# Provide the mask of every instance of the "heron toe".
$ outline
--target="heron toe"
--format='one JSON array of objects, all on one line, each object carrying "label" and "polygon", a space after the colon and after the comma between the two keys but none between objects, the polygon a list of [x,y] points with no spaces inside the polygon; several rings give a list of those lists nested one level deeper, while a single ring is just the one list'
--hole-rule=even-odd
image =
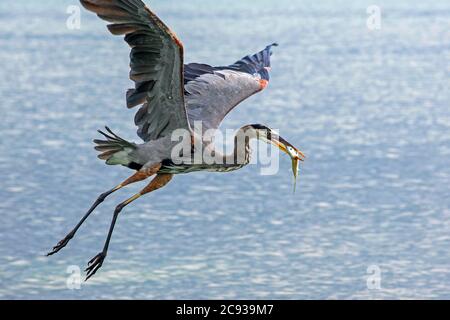
[{"label": "heron toe", "polygon": [[88,262],[88,267],[84,270],[87,272],[85,281],[86,281],[96,273],[98,269],[102,267],[103,262],[106,257],[106,253],[102,252],[100,252],[93,258]]},{"label": "heron toe", "polygon": [[56,246],[53,247],[52,251],[47,254],[47,256],[48,256],[52,255],[56,253],[66,246],[68,242],[72,239],[74,235],[73,233],[69,233],[66,237],[59,241]]}]

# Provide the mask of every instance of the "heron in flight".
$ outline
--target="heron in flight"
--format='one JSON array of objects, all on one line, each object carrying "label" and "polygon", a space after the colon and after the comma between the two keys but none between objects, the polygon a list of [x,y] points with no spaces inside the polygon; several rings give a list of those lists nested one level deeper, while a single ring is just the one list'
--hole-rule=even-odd
[{"label": "heron in flight", "polygon": [[[90,260],[86,269],[86,280],[93,276],[102,265],[106,256],[115,224],[119,214],[125,206],[142,196],[163,187],[177,174],[200,171],[227,172],[241,168],[250,162],[250,153],[249,140],[258,139],[275,145],[290,156],[295,163],[304,159],[303,153],[266,126],[258,124],[246,125],[239,129],[235,139],[234,151],[230,154],[223,154],[214,149],[215,159],[223,160],[212,164],[204,161],[175,163],[172,156],[173,149],[180,141],[173,141],[171,136],[175,130],[184,129],[189,135],[189,148],[183,149],[180,155],[185,159],[191,157],[198,145],[211,149],[211,144],[206,145],[202,138],[207,130],[216,130],[226,115],[237,105],[245,99],[262,90],[267,86],[269,79],[271,48],[278,44],[270,45],[256,54],[247,56],[228,66],[213,67],[209,65],[196,63],[183,64],[183,45],[174,33],[140,0],[79,0],[84,8],[95,13],[102,19],[110,23],[106,26],[113,35],[122,35],[131,48],[130,59],[130,79],[134,81],[135,87],[126,92],[126,103],[128,108],[140,106],[135,116],[135,123],[138,127],[137,134],[144,142],[135,143],[124,140],[106,127],[106,132],[98,131],[104,136],[104,140],[94,140],[96,150],[100,152],[98,157],[110,165],[122,165],[136,171],[130,177],[110,190],[101,194],[75,227],[47,255],[53,255],[67,245],[79,228],[99,204],[103,202],[108,195],[130,184],[153,177],[150,183],[138,193],[118,205],[115,209],[103,250]],[[202,127],[201,133],[192,129],[196,121],[201,121]],[[237,142],[238,136],[246,136],[242,143]]]}]

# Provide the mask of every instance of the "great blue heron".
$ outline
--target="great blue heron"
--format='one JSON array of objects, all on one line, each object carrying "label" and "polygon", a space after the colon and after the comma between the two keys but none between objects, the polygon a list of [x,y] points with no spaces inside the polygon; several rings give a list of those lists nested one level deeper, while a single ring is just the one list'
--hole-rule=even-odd
[{"label": "great blue heron", "polygon": [[[229,155],[223,155],[216,150],[215,157],[224,160],[214,164],[203,162],[189,162],[175,163],[171,154],[177,141],[172,141],[171,135],[177,129],[185,129],[189,134],[189,154],[195,153],[196,143],[205,144],[202,135],[208,130],[217,129],[225,116],[240,102],[265,88],[269,80],[271,48],[277,44],[270,45],[256,54],[247,56],[229,66],[215,67],[197,63],[183,64],[183,47],[181,42],[173,32],[140,0],[80,0],[83,6],[111,24],[107,26],[110,32],[115,35],[125,35],[124,40],[131,46],[130,61],[130,79],[135,82],[135,88],[127,91],[126,100],[128,109],[142,104],[135,117],[135,122],[138,127],[137,135],[145,141],[141,144],[129,142],[121,138],[106,127],[107,133],[99,131],[107,140],[94,140],[96,145],[95,149],[101,152],[99,158],[112,165],[120,164],[136,171],[132,176],[110,190],[101,194],[88,211],[70,233],[56,245],[48,255],[54,254],[67,245],[82,224],[99,204],[110,194],[132,183],[140,181],[155,175],[154,179],[141,191],[118,205],[115,210],[103,250],[90,260],[86,269],[86,280],[90,278],[103,264],[118,215],[125,206],[145,194],[163,187],[177,174],[203,170],[221,172],[236,170],[248,164],[250,155],[249,140],[255,138],[274,144],[291,156],[294,162],[303,161],[305,155],[266,126],[257,124],[244,126],[237,132],[245,135],[244,143],[240,146],[235,140],[234,152]],[[198,134],[192,128],[195,121],[202,121],[202,131]]]}]

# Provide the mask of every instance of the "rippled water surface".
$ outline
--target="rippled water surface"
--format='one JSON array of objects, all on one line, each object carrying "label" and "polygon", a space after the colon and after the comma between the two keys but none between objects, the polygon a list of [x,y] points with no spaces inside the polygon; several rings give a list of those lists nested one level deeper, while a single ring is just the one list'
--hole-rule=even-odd
[{"label": "rippled water surface", "polygon": [[[159,298],[284,298],[288,299],[379,298],[450,298],[450,165],[450,80],[450,1],[377,1],[382,10],[381,31],[368,31],[366,8],[374,1],[318,1],[313,4],[296,1],[146,1],[175,30],[185,44],[186,60],[225,65],[248,53],[252,53],[275,41],[280,43],[273,56],[273,69],[270,88],[246,101],[226,118],[222,128],[237,128],[248,123],[262,123],[275,128],[309,155],[293,195],[289,158],[281,157],[279,174],[262,177],[256,165],[228,174],[197,173],[175,177],[167,187],[133,203],[119,218],[107,260],[96,276],[76,290],[67,288],[68,266],[83,267],[102,247],[115,205],[141,188],[134,185],[115,194],[98,209],[67,248],[49,259],[43,255],[72,227],[97,196],[131,174],[127,168],[106,166],[97,159],[90,140],[97,137],[96,130],[106,124],[125,137],[136,141],[133,112],[124,107],[124,91],[132,85],[128,78],[128,47],[119,37],[112,37],[98,18],[82,9],[80,31],[66,28],[67,6],[78,3],[74,0],[42,1],[7,0],[0,3],[0,91],[2,120],[0,124],[0,298],[46,299],[51,298]],[[381,289],[371,291],[367,286],[369,266],[381,272]]]}]

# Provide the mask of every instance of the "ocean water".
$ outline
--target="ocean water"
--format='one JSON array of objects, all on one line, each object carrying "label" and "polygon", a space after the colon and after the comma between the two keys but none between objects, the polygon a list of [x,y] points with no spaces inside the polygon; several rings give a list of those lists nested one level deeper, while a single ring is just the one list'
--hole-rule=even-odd
[{"label": "ocean water", "polygon": [[[127,206],[119,218],[105,264],[92,279],[77,288],[78,271],[102,248],[115,205],[143,187],[135,184],[115,194],[102,204],[65,249],[48,259],[44,254],[71,229],[99,194],[131,175],[127,168],[106,166],[97,159],[91,140],[99,135],[95,131],[106,124],[127,139],[138,141],[133,122],[134,110],[125,109],[124,93],[132,84],[128,78],[128,48],[121,38],[109,35],[102,20],[81,9],[81,29],[67,29],[67,6],[79,4],[74,0],[29,1],[5,0],[0,3],[0,111],[0,299],[93,299],[97,298],[186,299],[231,298],[242,299],[373,299],[450,298],[450,78],[450,1],[318,1],[314,3],[295,1],[200,1],[146,1],[184,42],[186,61],[224,65],[275,41],[281,45],[274,49],[270,87],[246,101],[228,116],[221,127],[235,129],[247,123],[261,123],[280,130],[281,135],[304,151],[308,157],[302,168],[294,195],[289,158],[280,155],[280,171],[275,175],[262,176],[256,164],[228,174],[196,173],[175,177],[168,186]],[[368,30],[366,8],[375,2],[381,9],[381,30]]]}]

